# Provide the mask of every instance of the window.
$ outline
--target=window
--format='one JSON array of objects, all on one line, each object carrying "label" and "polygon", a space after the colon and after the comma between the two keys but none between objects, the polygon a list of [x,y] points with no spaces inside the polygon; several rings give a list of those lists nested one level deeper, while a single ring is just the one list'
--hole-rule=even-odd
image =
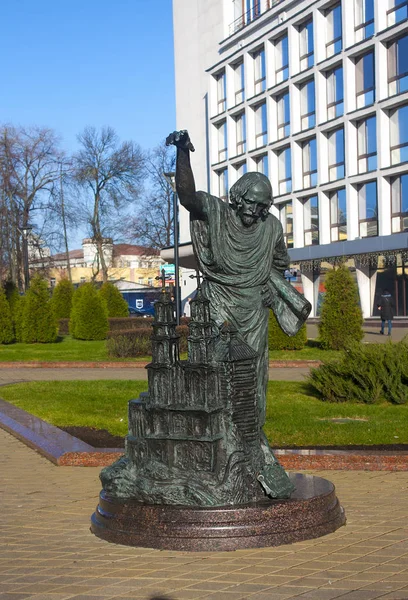
[{"label": "window", "polygon": [[405,92],[408,90],[408,35],[400,38],[391,44],[388,49],[388,95],[393,95]]},{"label": "window", "polygon": [[138,283],[141,285],[145,284],[144,283],[144,279],[143,277],[139,277],[138,279]]},{"label": "window", "polygon": [[374,0],[355,0],[355,41],[358,42],[370,37],[374,35]]},{"label": "window", "polygon": [[80,277],[80,283],[85,283],[86,281],[86,277]]},{"label": "window", "polygon": [[56,279],[55,277],[51,277],[50,280],[50,287],[53,288],[56,286]]},{"label": "window", "polygon": [[377,185],[376,180],[362,185],[358,189],[359,215],[359,234],[361,238],[374,236],[378,236],[378,220],[377,197]]},{"label": "window", "polygon": [[339,53],[342,49],[342,22],[341,5],[338,4],[326,12],[327,28],[326,58]]},{"label": "window", "polygon": [[236,171],[236,175],[237,179],[238,179],[244,175],[247,171],[247,166],[246,162],[243,162],[237,165],[234,165],[234,167]]},{"label": "window", "polygon": [[279,205],[279,215],[283,230],[285,244],[287,248],[293,248],[293,211],[292,200]]},{"label": "window", "polygon": [[228,169],[226,168],[222,170],[217,172],[218,180],[218,195],[222,200],[226,201],[228,198],[228,190],[229,192],[228,183]]},{"label": "window", "polygon": [[269,167],[268,166],[268,155],[266,154],[259,157],[255,158],[256,171],[268,176],[268,171]]},{"label": "window", "polygon": [[245,6],[246,11],[247,21],[248,23],[257,18],[261,13],[261,8],[260,6],[261,0],[245,0],[245,5],[243,1],[242,5]]},{"label": "window", "polygon": [[300,35],[300,70],[302,71],[308,69],[314,65],[314,51],[313,28],[313,22],[314,21],[310,20],[301,27],[299,31]]},{"label": "window", "polygon": [[215,76],[217,88],[217,114],[223,113],[226,109],[226,80],[225,71],[224,71],[216,75]]},{"label": "window", "polygon": [[408,18],[408,0],[389,0],[390,4],[390,8],[387,13],[387,23],[388,27],[398,23]]},{"label": "window", "polygon": [[218,163],[227,159],[227,125],[225,120],[222,123],[216,126],[217,131],[218,143]]},{"label": "window", "polygon": [[276,68],[276,83],[279,83],[288,79],[289,71],[289,63],[288,40],[288,36],[286,35],[278,40],[275,44]]},{"label": "window", "polygon": [[245,97],[245,79],[244,62],[242,61],[234,65],[234,73],[235,95],[235,105],[239,104],[244,101]]},{"label": "window", "polygon": [[246,120],[245,111],[235,118],[236,124],[236,155],[243,154],[246,150]]},{"label": "window", "polygon": [[148,278],[148,284],[149,286],[153,286],[153,278]]},{"label": "window", "polygon": [[346,194],[346,190],[342,188],[331,193],[329,197],[330,207],[331,237],[332,242],[347,240],[347,213]]},{"label": "window", "polygon": [[392,180],[391,185],[391,195],[392,217],[392,233],[396,233],[406,231],[408,231],[408,174],[405,174]]},{"label": "window", "polygon": [[289,93],[287,92],[277,98],[278,126],[278,139],[282,139],[286,137],[290,134],[290,114]]},{"label": "window", "polygon": [[333,181],[345,177],[345,159],[344,136],[344,128],[340,128],[329,134],[328,138],[329,160],[329,181]]},{"label": "window", "polygon": [[255,116],[255,147],[257,148],[263,146],[267,144],[267,108],[265,102],[254,108]]},{"label": "window", "polygon": [[290,146],[278,152],[278,161],[279,183],[279,194],[283,194],[291,192],[292,187],[291,164],[291,155]]},{"label": "window", "polygon": [[357,123],[358,145],[358,173],[364,173],[370,171],[376,170],[377,166],[376,117],[374,116]]},{"label": "window", "polygon": [[307,81],[300,89],[301,95],[301,131],[315,126],[315,84],[314,79]]},{"label": "window", "polygon": [[392,112],[390,118],[390,140],[391,164],[394,165],[408,161],[408,105],[399,108]]},{"label": "window", "polygon": [[266,87],[266,73],[265,52],[263,47],[253,54],[254,64],[254,91],[255,95],[265,91]]},{"label": "window", "polygon": [[343,115],[344,109],[343,82],[343,67],[338,67],[327,73],[327,98],[328,102],[327,107],[327,115],[328,121]]},{"label": "window", "polygon": [[374,52],[369,52],[356,61],[356,96],[357,108],[361,108],[373,104],[375,97],[375,91],[374,56]]},{"label": "window", "polygon": [[317,185],[317,161],[316,142],[316,138],[312,138],[302,144],[303,175],[303,187],[306,188],[312,187]]},{"label": "window", "polygon": [[319,221],[318,200],[318,196],[316,195],[307,199],[304,203],[304,246],[314,245],[319,243]]}]

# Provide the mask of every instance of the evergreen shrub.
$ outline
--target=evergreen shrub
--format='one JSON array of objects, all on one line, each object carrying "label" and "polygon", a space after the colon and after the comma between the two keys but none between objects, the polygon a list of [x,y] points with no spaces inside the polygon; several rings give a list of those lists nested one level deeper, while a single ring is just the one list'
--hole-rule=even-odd
[{"label": "evergreen shrub", "polygon": [[12,316],[16,342],[23,342],[23,325],[24,311],[26,300],[26,296],[18,296],[17,301],[12,303]]},{"label": "evergreen shrub", "polygon": [[11,309],[4,290],[3,287],[0,287],[0,344],[9,344],[13,342],[15,338],[12,317]]},{"label": "evergreen shrub", "polygon": [[77,321],[77,315],[78,313],[77,308],[80,302],[81,298],[84,288],[84,283],[75,289],[73,294],[71,310],[69,322],[69,332],[71,336],[75,338],[75,332]]},{"label": "evergreen shrub", "polygon": [[73,303],[70,322],[70,332],[73,337],[77,339],[88,340],[101,340],[106,339],[109,326],[108,322],[106,305],[105,304],[92,283],[85,283],[76,290],[73,297]]},{"label": "evergreen shrub", "polygon": [[59,319],[69,319],[72,306],[72,299],[74,291],[74,288],[72,284],[69,280],[64,278],[56,285],[53,291],[52,300],[52,304],[56,318]]},{"label": "evergreen shrub", "polygon": [[69,326],[70,320],[67,318],[63,318],[58,320],[58,331],[59,335],[68,335],[69,333]]},{"label": "evergreen shrub", "polygon": [[354,342],[360,342],[363,338],[363,319],[359,301],[358,288],[346,266],[343,264],[329,272],[326,279],[326,291],[322,305],[319,327],[319,335],[322,346],[326,349],[340,350],[345,349]]},{"label": "evergreen shrub", "polygon": [[305,347],[307,340],[306,324],[303,325],[295,336],[289,336],[282,331],[272,310],[270,310],[268,336],[269,346],[269,350],[299,350]]},{"label": "evergreen shrub", "polygon": [[[18,289],[16,285],[12,280],[5,281],[4,288],[5,292],[10,308],[14,334],[16,341],[21,341],[21,329],[22,325],[21,320],[22,315],[19,314],[20,302],[20,295]],[[20,322],[18,325],[16,320],[18,315],[20,318]],[[20,331],[19,336],[17,331]]]},{"label": "evergreen shrub", "polygon": [[27,292],[24,305],[22,329],[22,340],[26,343],[51,343],[57,341],[57,323],[52,306],[46,281],[39,275],[35,275],[31,281],[30,287]]},{"label": "evergreen shrub", "polygon": [[128,309],[128,305],[126,301],[122,296],[120,292],[117,287],[110,282],[104,282],[99,291],[100,296],[106,304],[107,309],[108,313],[108,317],[127,317],[129,312]]},{"label": "evergreen shrub", "polygon": [[366,344],[354,343],[346,351],[342,352],[340,359],[326,361],[319,367],[311,370],[308,381],[319,393],[324,401],[335,402],[345,402],[349,401],[370,404],[385,401],[395,404],[405,404],[408,400],[408,344],[405,339],[398,343],[388,342],[384,344]]}]

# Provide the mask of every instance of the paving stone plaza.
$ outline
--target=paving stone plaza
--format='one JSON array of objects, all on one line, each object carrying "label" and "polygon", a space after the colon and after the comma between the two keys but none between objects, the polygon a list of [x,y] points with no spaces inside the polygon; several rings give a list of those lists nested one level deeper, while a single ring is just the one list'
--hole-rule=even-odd
[{"label": "paving stone plaza", "polygon": [[96,505],[100,486],[98,478],[100,468],[57,467],[4,431],[0,431],[1,515],[0,600],[66,600],[103,600],[116,599],[175,600],[200,598],[234,600],[249,598],[260,600],[283,600],[289,598],[308,600],[370,600],[374,598],[408,600],[408,472],[312,471],[316,475],[326,477],[333,481],[347,515],[347,525],[333,534],[318,539],[275,548],[216,553],[190,553],[150,550],[108,544],[89,533],[89,519]]}]

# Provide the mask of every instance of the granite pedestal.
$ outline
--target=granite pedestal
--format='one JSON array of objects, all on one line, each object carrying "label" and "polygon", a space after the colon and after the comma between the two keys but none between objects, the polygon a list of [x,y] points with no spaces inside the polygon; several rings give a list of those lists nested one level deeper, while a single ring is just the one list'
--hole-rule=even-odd
[{"label": "granite pedestal", "polygon": [[288,500],[267,500],[251,504],[210,508],[199,508],[165,505],[147,505],[128,500],[110,497],[105,491],[101,492],[98,506],[92,517],[91,530],[95,535],[109,542],[127,545],[160,549],[187,551],[224,551],[281,545],[318,537],[333,532],[345,523],[345,514],[336,497],[334,485],[323,478],[291,472],[289,476],[296,489]]}]

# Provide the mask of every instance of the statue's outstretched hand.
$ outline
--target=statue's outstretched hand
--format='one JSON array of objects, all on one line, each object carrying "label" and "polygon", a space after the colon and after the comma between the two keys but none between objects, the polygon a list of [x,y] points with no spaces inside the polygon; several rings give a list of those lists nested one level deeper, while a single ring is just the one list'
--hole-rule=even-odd
[{"label": "statue's outstretched hand", "polygon": [[191,141],[187,130],[181,130],[179,131],[175,131],[169,135],[166,139],[166,146],[173,145],[179,148],[183,149],[187,149],[193,152],[196,151]]}]

